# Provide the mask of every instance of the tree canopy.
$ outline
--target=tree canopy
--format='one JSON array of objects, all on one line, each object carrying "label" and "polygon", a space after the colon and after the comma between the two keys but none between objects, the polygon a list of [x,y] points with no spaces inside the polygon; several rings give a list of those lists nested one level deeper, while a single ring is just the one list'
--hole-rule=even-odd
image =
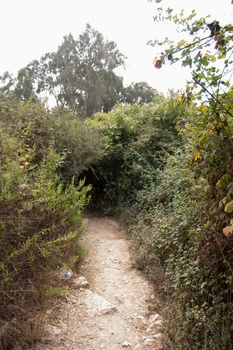
[{"label": "tree canopy", "polygon": [[85,31],[81,34],[77,40],[70,34],[64,38],[62,43],[56,52],[44,54],[39,61],[35,61],[28,65],[27,69],[32,70],[33,74],[33,78],[37,85],[37,92],[49,91],[55,98],[58,106],[67,107],[78,115],[85,117],[89,116],[105,107],[106,109],[106,96],[111,89],[111,107],[114,104],[118,88],[121,83],[121,79],[114,74],[114,69],[123,65],[125,57],[118,49],[115,43],[104,39],[102,34],[87,24]]},{"label": "tree canopy", "polygon": [[24,101],[31,100],[35,101],[48,94],[54,98],[57,106],[61,109],[65,108],[82,118],[90,117],[95,113],[100,111],[107,112],[111,110],[116,103],[142,103],[152,101],[157,92],[145,82],[134,83],[127,87],[123,86],[123,78],[119,76],[115,73],[116,68],[123,67],[125,62],[126,57],[119,51],[115,42],[105,39],[101,33],[87,24],[84,32],[76,39],[70,34],[64,37],[62,43],[55,52],[49,52],[43,55],[39,60],[35,60],[31,62],[25,67],[20,69],[16,77],[6,71],[0,78],[1,85],[0,92],[2,96],[9,97]]}]

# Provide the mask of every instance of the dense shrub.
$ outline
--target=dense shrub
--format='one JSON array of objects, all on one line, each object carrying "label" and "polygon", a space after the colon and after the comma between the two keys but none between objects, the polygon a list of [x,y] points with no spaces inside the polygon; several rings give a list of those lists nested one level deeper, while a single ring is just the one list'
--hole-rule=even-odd
[{"label": "dense shrub", "polygon": [[60,172],[64,180],[69,181],[74,177],[77,181],[82,173],[86,170],[93,164],[103,157],[103,141],[99,132],[88,127],[74,115],[68,112],[54,110],[52,113],[52,128],[55,146],[56,151],[63,156],[63,163],[60,168]]},{"label": "dense shrub", "polygon": [[38,164],[46,153],[48,148],[52,144],[55,150],[62,158],[62,163],[59,168],[59,172],[63,179],[69,182],[73,177],[77,180],[82,172],[90,167],[90,165],[102,157],[103,149],[102,140],[98,132],[85,126],[75,115],[64,110],[55,109],[50,112],[46,110],[44,106],[38,103],[9,101],[0,103],[0,119],[8,129],[10,134],[19,138],[35,150],[34,162]]},{"label": "dense shrub", "polygon": [[[50,115],[40,104],[3,102],[0,106],[0,121],[1,125],[0,140],[0,292],[1,299],[0,318],[0,349],[11,349],[18,338],[22,342],[30,341],[32,336],[31,323],[27,321],[32,318],[31,311],[40,306],[45,297],[53,294],[53,282],[59,276],[59,269],[65,265],[72,266],[80,260],[81,252],[78,242],[78,238],[81,231],[80,216],[82,209],[88,204],[91,186],[84,186],[84,180],[78,180],[79,173],[88,166],[90,159],[99,158],[101,147],[98,141],[92,143],[95,151],[88,144],[94,137],[92,132],[88,133],[86,128],[69,116],[63,115],[67,119],[62,124],[62,116]],[[68,155],[73,158],[73,163],[77,159],[77,170],[69,169],[70,159]],[[71,133],[68,127],[69,121],[73,128]],[[80,149],[87,146],[86,150]],[[74,176],[72,180],[72,171]]]},{"label": "dense shrub", "polygon": [[232,349],[232,331],[233,311],[232,294],[233,242],[231,234],[232,230],[230,222],[232,210],[231,205],[232,191],[232,166],[231,151],[232,120],[227,120],[222,116],[218,126],[213,126],[212,115],[208,121],[201,106],[196,118],[188,118],[186,127],[184,131],[184,145],[175,154],[169,157],[164,168],[157,177],[157,182],[153,187],[149,187],[138,193],[139,202],[128,210],[127,217],[131,217],[130,230],[138,245],[138,256],[141,267],[145,269],[155,282],[165,301],[165,333],[166,337],[165,348],[179,350],[189,348],[196,350],[204,349],[213,350]]},{"label": "dense shrub", "polygon": [[233,282],[233,227],[232,223],[233,203],[232,151],[233,119],[222,110],[214,110],[206,104],[199,106],[189,106],[181,99],[174,96],[159,105],[151,104],[140,107],[136,105],[132,106],[118,107],[109,114],[98,114],[88,124],[92,127],[99,129],[105,138],[105,151],[103,159],[94,168],[95,174],[96,198],[99,206],[102,200],[106,206],[112,205],[128,225],[130,232],[136,243],[139,264],[156,284],[164,304],[164,335],[164,349],[169,350],[181,350],[190,348],[194,350],[232,350],[232,341],[233,305],[232,300]]},{"label": "dense shrub", "polygon": [[185,113],[185,108],[178,102],[177,96],[173,96],[161,104],[153,103],[141,106],[135,105],[118,106],[110,113],[100,113],[96,115],[92,119],[87,121],[87,125],[92,128],[100,131],[104,138],[105,142],[105,148],[104,155],[97,165],[93,166],[91,172],[85,173],[87,180],[94,184],[94,197],[97,207],[113,208],[118,207],[126,203],[134,203],[138,192],[156,183],[157,169],[161,168],[168,152],[172,152],[173,148],[177,147],[180,141],[176,126],[178,119],[181,123]]}]

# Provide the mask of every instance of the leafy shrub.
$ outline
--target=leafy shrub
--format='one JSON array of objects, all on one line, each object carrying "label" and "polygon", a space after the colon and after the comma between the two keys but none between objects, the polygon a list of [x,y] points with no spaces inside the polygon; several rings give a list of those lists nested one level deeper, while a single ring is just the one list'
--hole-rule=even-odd
[{"label": "leafy shrub", "polygon": [[0,289],[1,298],[0,319],[0,349],[12,348],[17,339],[26,342],[31,340],[30,324],[26,325],[33,309],[40,306],[43,300],[53,293],[49,292],[58,273],[57,267],[78,263],[83,253],[78,244],[78,238],[81,230],[80,221],[81,212],[88,202],[91,186],[85,186],[83,181],[74,180],[64,183],[61,179],[59,168],[64,167],[64,158],[55,151],[55,140],[52,119],[40,105],[30,104],[8,104],[1,107],[0,158]]},{"label": "leafy shrub", "polygon": [[[138,193],[137,202],[127,213],[127,217],[132,217],[130,224],[130,231],[138,245],[139,263],[156,283],[165,301],[165,333],[166,337],[165,348],[179,350],[189,348],[197,350],[204,349],[213,350],[232,349],[232,326],[233,317],[232,290],[232,269],[233,265],[232,250],[232,239],[229,223],[231,216],[231,208],[228,204],[231,200],[231,189],[232,183],[231,168],[232,162],[229,150],[231,146],[232,121],[222,124],[220,133],[218,126],[213,128],[211,117],[208,121],[203,112],[195,120],[189,117],[184,132],[186,145],[176,151],[174,155],[169,157],[164,168],[157,177],[157,183],[144,189]],[[225,232],[225,226],[229,227]]]},{"label": "leafy shrub", "polygon": [[[60,110],[54,109],[52,112],[46,111],[45,107],[39,103],[7,101],[0,103],[0,119],[11,135],[16,137],[23,141],[23,144],[34,149],[34,156],[33,160],[35,164],[39,163],[47,153],[51,144],[55,150],[62,158],[62,163],[59,168],[59,173],[65,181],[70,182],[74,176],[77,181],[82,172],[88,169],[90,165],[102,157],[103,151],[102,139],[99,132],[86,127],[75,115],[64,110]],[[26,151],[22,149],[23,154]]]},{"label": "leafy shrub", "polygon": [[97,165],[92,167],[92,172],[85,173],[87,180],[93,184],[95,189],[94,194],[95,201],[98,206],[103,206],[108,208],[119,206],[126,201],[130,203],[134,202],[138,192],[144,188],[156,182],[157,173],[157,169],[163,167],[163,162],[167,153],[171,152],[173,148],[179,144],[180,140],[176,127],[177,119],[179,115],[180,122],[185,114],[185,109],[177,101],[176,95],[172,97],[160,105],[153,103],[141,106],[135,105],[118,106],[110,113],[100,113],[94,116],[94,118],[86,122],[89,127],[99,130],[103,136],[105,141],[105,148],[104,155]]},{"label": "leafy shrub", "polygon": [[87,126],[74,115],[65,111],[61,112],[54,110],[52,114],[52,123],[53,135],[55,142],[55,148],[58,153],[63,155],[63,163],[59,171],[64,179],[70,181],[74,176],[77,181],[81,174],[86,170],[94,163],[101,159],[103,154],[103,141],[99,132],[87,127]]},{"label": "leafy shrub", "polygon": [[205,104],[198,106],[189,106],[174,95],[159,105],[131,106],[118,107],[108,114],[98,114],[91,120],[87,122],[90,127],[99,129],[105,139],[105,151],[103,159],[94,167],[95,174],[96,198],[97,205],[113,206],[129,225],[129,230],[137,245],[139,266],[145,270],[156,283],[164,304],[165,312],[165,340],[164,345],[165,349],[181,350],[189,348],[196,350],[232,350],[232,330],[233,312],[232,293],[233,287],[232,280],[233,261],[232,254],[233,232],[232,215],[233,211],[232,172],[232,137],[233,127],[232,118],[222,111],[214,110]]}]

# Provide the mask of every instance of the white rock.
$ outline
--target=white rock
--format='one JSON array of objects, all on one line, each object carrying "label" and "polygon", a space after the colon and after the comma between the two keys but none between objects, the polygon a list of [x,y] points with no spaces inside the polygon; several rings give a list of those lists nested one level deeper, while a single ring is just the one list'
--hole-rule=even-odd
[{"label": "white rock", "polygon": [[136,318],[134,318],[134,321],[136,328],[142,329],[141,330],[146,328],[147,326],[147,321],[145,317],[140,315],[139,316],[138,314]]},{"label": "white rock", "polygon": [[144,341],[144,345],[147,346],[151,346],[149,345],[155,344],[155,339],[151,338],[146,338]]},{"label": "white rock", "polygon": [[147,323],[146,318],[144,316],[138,315],[137,318],[143,325],[146,325]]},{"label": "white rock", "polygon": [[83,301],[86,306],[87,306],[89,313],[93,316],[99,315],[110,314],[114,313],[117,309],[115,305],[112,304],[101,296],[87,289],[83,293]]},{"label": "white rock", "polygon": [[80,288],[88,288],[89,284],[87,280],[84,276],[81,276],[79,277],[75,279],[74,279],[73,283],[75,288],[79,289]]},{"label": "white rock", "polygon": [[160,333],[155,333],[157,334],[153,334],[153,339],[160,340],[162,336],[162,334]]},{"label": "white rock", "polygon": [[159,330],[162,324],[162,321],[160,320],[158,320],[150,324],[147,330],[146,329],[146,333],[148,333],[155,330]]},{"label": "white rock", "polygon": [[151,315],[149,319],[149,323],[151,324],[155,322],[160,319],[161,319],[160,315],[158,314],[155,314]]},{"label": "white rock", "polygon": [[122,347],[127,348],[131,347],[131,344],[126,341],[123,343],[122,342]]}]

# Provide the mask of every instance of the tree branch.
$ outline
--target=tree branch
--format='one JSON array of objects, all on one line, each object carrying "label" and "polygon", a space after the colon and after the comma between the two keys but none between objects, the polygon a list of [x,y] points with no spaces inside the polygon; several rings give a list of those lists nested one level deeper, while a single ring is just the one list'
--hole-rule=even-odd
[{"label": "tree branch", "polygon": [[233,118],[233,114],[229,111],[219,99],[219,98],[213,95],[202,83],[195,78],[193,77],[194,82],[200,86],[207,94],[211,96],[212,99],[213,97],[213,100],[219,104],[226,113]]}]

